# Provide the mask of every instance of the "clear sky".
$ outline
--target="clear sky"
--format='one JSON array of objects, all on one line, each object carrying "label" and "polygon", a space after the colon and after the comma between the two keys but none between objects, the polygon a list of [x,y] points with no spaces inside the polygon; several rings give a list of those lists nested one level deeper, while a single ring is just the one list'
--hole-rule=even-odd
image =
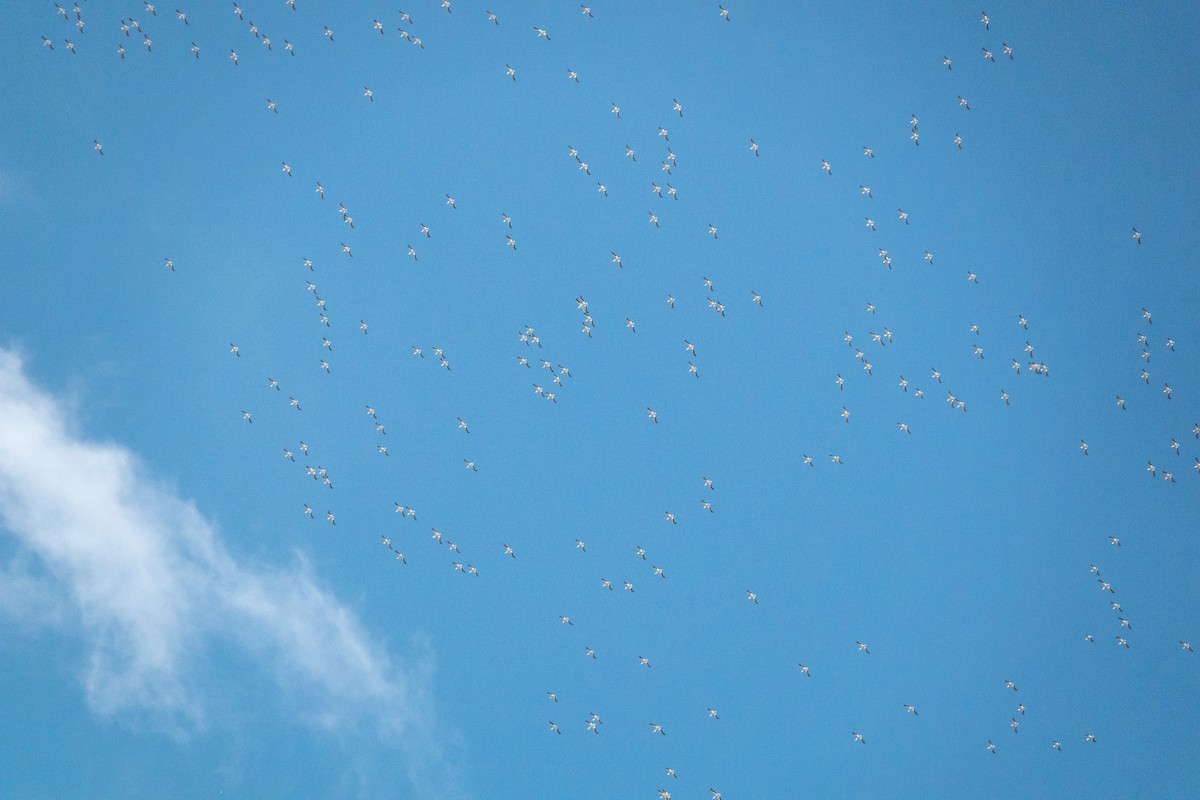
[{"label": "clear sky", "polygon": [[405,6],[262,0],[175,4],[81,0],[79,8],[42,1],[5,7],[0,108],[0,796],[8,798],[632,798],[897,797],[1196,797],[1200,675],[1200,622],[1194,518],[1200,496],[1200,280],[1193,265],[1198,77],[1191,5],[1012,3],[981,9],[957,3],[729,3],[727,21],[714,3],[533,3],[421,0]]}]

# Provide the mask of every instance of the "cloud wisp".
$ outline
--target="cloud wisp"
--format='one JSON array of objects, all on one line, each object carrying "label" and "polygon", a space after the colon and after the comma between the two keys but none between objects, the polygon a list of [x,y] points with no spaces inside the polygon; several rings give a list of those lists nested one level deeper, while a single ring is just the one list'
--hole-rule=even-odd
[{"label": "cloud wisp", "polygon": [[[240,563],[194,506],[149,478],[132,452],[116,444],[89,441],[70,429],[68,407],[30,382],[17,355],[0,348],[0,527],[16,538],[16,556],[0,568],[13,579],[0,595],[0,610],[31,625],[65,629],[85,643],[87,655],[80,665],[89,708],[98,715],[151,714],[182,730],[206,726],[211,703],[203,676],[204,664],[222,652],[252,666],[294,704],[308,723],[340,731],[369,723],[373,729],[426,745],[431,738],[428,696],[430,657],[401,662],[371,637],[355,613],[319,583],[303,560],[271,567]],[[59,607],[34,613],[50,601]]]}]

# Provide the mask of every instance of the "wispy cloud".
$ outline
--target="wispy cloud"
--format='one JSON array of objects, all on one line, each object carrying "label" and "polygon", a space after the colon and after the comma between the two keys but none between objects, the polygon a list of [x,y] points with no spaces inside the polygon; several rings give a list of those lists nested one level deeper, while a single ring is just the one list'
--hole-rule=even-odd
[{"label": "wispy cloud", "polygon": [[150,714],[184,730],[205,726],[212,704],[205,695],[203,666],[213,652],[230,651],[240,663],[252,663],[311,723],[337,730],[369,726],[427,748],[432,736],[427,694],[431,661],[427,653],[403,663],[372,638],[354,612],[321,585],[303,559],[272,567],[241,564],[195,507],[149,477],[132,453],[118,445],[89,441],[71,430],[67,405],[30,383],[19,356],[0,348],[0,525],[16,537],[18,549],[0,581],[0,616],[64,628],[87,643],[87,662],[80,665],[89,706],[99,715]]}]

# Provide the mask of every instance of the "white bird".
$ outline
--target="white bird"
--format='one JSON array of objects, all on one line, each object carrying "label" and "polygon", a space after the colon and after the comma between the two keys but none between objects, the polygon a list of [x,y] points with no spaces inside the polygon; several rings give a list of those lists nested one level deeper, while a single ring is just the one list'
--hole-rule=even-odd
[{"label": "white bird", "polygon": [[371,102],[373,102],[373,91],[364,85],[363,91],[363,95]]},{"label": "white bird", "polygon": [[515,71],[509,64],[505,64],[506,75],[515,81]]},{"label": "white bird", "polygon": [[753,152],[755,156],[759,156],[759,147],[754,139],[750,139],[750,147],[749,149]]},{"label": "white bird", "polygon": [[747,599],[757,605],[758,604],[757,595],[753,592],[749,590],[746,590]]},{"label": "white bird", "polygon": [[648,407],[646,408],[648,415],[649,419],[650,419],[656,424],[658,423],[657,412],[652,409]]},{"label": "white bird", "polygon": [[473,461],[468,460],[464,458],[464,463],[467,469],[474,472],[477,472],[477,469]]},{"label": "white bird", "polygon": [[533,27],[537,36],[546,39],[547,41],[551,41],[546,30],[536,26]]},{"label": "white bird", "polygon": [[726,22],[730,19],[728,10],[721,5],[719,5],[719,14]]},{"label": "white bird", "polygon": [[919,715],[917,711],[914,706],[907,704],[903,706],[905,710],[915,716]]},{"label": "white bird", "polygon": [[865,744],[865,740],[862,734],[856,732],[852,732],[852,736],[853,736],[856,742],[860,743]]}]

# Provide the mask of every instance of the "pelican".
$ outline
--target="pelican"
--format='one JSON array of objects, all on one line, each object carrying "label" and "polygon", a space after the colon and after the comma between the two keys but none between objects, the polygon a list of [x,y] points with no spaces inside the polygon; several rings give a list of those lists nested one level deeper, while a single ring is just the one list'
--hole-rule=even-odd
[{"label": "pelican", "polygon": [[477,472],[477,469],[473,461],[468,460],[464,458],[464,464],[466,468],[473,472]]},{"label": "pelican", "polygon": [[729,11],[719,4],[719,15],[726,21],[730,21]]},{"label": "pelican", "polygon": [[646,410],[648,414],[649,419],[650,419],[656,424],[658,423],[657,412],[647,406]]},{"label": "pelican", "polygon": [[755,156],[759,156],[759,147],[753,138],[750,141],[750,145],[749,149],[753,152]]},{"label": "pelican", "polygon": [[957,97],[959,105],[968,111],[970,110],[969,103],[961,96]]},{"label": "pelican", "polygon": [[747,599],[757,605],[758,604],[757,595],[753,592],[749,590],[746,590]]},{"label": "pelican", "polygon": [[364,85],[363,90],[363,95],[371,102],[373,102],[373,91]]},{"label": "pelican", "polygon": [[919,715],[917,711],[914,706],[905,704],[904,709],[915,716]]},{"label": "pelican", "polygon": [[831,175],[831,167],[830,163],[823,159],[821,159],[821,169],[826,172],[827,175]]},{"label": "pelican", "polygon": [[1138,245],[1141,245],[1142,235],[1137,228],[1132,228],[1132,237]]},{"label": "pelican", "polygon": [[853,736],[856,742],[860,743],[865,744],[864,736],[856,732],[852,732],[852,736]]},{"label": "pelican", "polygon": [[545,29],[535,26],[534,25],[534,29],[537,36],[545,39],[550,42],[550,37]]}]

